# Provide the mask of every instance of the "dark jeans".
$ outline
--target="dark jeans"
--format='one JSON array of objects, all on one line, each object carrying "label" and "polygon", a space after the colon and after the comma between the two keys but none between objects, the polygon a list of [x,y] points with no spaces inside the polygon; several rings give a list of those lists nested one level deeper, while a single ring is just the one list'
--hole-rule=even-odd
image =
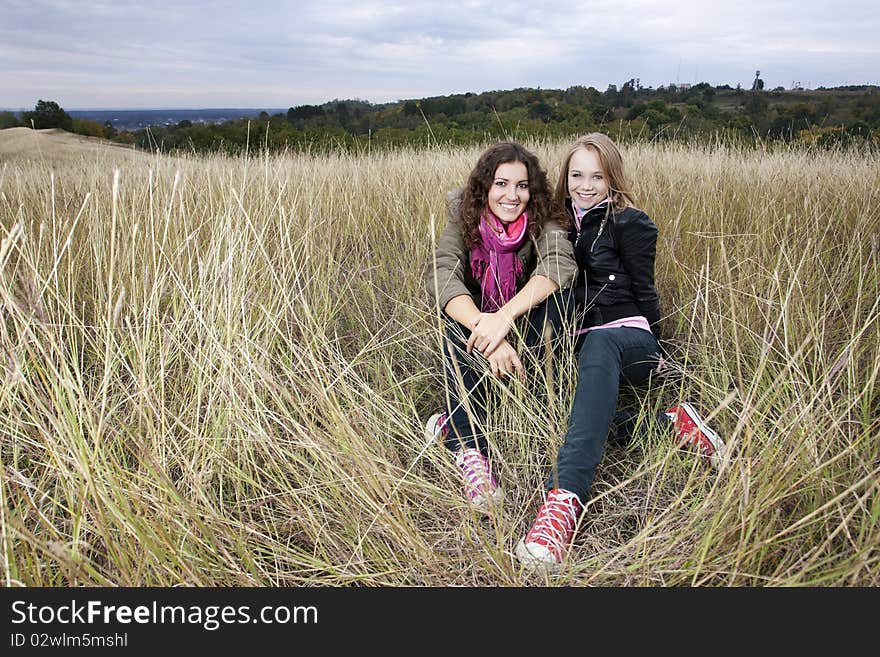
[{"label": "dark jeans", "polygon": [[[469,354],[465,350],[470,333],[470,329],[444,315],[446,321],[443,360],[447,403],[448,432],[445,445],[453,451],[463,448],[476,448],[487,455],[487,443],[483,430],[486,418],[486,398],[489,374],[486,359],[475,350]],[[555,351],[559,343],[565,339],[563,332],[568,311],[564,298],[558,291],[517,321],[516,329],[512,329],[507,338],[516,349],[518,341],[523,348],[517,350],[526,372],[534,372],[536,367],[542,367],[545,350],[545,342],[549,341],[551,350]]]},{"label": "dark jeans", "polygon": [[[624,327],[593,330],[586,334],[578,355],[578,380],[564,443],[559,450],[555,468],[546,481],[547,489],[560,488],[574,492],[582,502],[586,500],[612,424],[617,424],[619,435],[631,434],[635,418],[634,414],[616,413],[621,382],[635,387],[646,383],[657,364],[660,347],[653,334],[643,329]],[[662,421],[669,423],[664,415]]]}]

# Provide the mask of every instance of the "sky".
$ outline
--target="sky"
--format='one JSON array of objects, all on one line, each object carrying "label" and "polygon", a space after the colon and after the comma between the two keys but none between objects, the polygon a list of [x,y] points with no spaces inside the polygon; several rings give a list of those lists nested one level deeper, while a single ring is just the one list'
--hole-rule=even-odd
[{"label": "sky", "polygon": [[525,87],[564,89],[577,84],[602,89],[637,77],[643,86],[702,82],[750,86],[758,69],[767,88],[880,84],[880,3],[876,0],[784,0],[680,0],[672,3],[647,0],[528,1],[332,0],[168,1],[0,0],[0,108],[31,109],[38,99],[54,100],[66,109],[185,108],[280,108],[354,98],[375,102]]}]

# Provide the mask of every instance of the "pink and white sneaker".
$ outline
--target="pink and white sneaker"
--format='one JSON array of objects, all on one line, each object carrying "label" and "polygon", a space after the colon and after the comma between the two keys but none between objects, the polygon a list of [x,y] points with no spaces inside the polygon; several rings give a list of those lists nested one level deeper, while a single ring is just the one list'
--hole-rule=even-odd
[{"label": "pink and white sneaker", "polygon": [[456,453],[456,463],[461,469],[464,482],[465,493],[470,501],[477,510],[484,513],[490,513],[501,505],[504,495],[491,472],[489,459],[476,448],[459,449]]},{"label": "pink and white sneaker", "polygon": [[424,428],[426,441],[430,443],[436,440],[445,440],[449,432],[447,424],[448,417],[446,413],[436,413],[429,418]]},{"label": "pink and white sneaker", "polygon": [[698,448],[703,457],[707,459],[713,467],[720,468],[723,461],[725,446],[721,439],[705,422],[691,405],[686,402],[682,402],[677,406],[670,407],[665,413],[673,422],[681,445],[692,445]]},{"label": "pink and white sneaker", "polygon": [[572,541],[578,517],[583,509],[583,505],[575,493],[562,489],[551,489],[547,494],[546,500],[539,510],[533,525],[525,537],[520,540],[515,550],[515,554],[523,565],[530,570],[541,570],[548,573],[559,572],[564,562],[566,553]]}]

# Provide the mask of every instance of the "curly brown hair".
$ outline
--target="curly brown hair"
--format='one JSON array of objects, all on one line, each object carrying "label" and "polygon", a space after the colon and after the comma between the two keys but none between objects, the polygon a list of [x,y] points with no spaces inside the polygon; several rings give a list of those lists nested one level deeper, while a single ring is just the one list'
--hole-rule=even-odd
[{"label": "curly brown hair", "polygon": [[481,216],[488,204],[488,192],[494,181],[496,169],[502,164],[519,161],[525,165],[527,172],[530,198],[526,207],[529,216],[528,229],[529,237],[534,240],[538,237],[548,221],[555,220],[567,229],[569,225],[567,214],[553,197],[546,175],[536,156],[519,144],[511,142],[502,142],[489,147],[481,156],[470,174],[461,198],[459,210],[462,227],[462,237],[467,248],[471,248],[480,241],[479,228]]}]

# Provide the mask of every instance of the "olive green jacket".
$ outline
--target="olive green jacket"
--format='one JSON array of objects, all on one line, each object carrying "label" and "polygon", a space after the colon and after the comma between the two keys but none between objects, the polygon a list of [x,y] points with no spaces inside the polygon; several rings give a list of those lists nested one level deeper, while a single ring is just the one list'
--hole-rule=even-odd
[{"label": "olive green jacket", "polygon": [[[462,189],[456,189],[447,193],[447,223],[439,238],[433,260],[429,265],[426,280],[426,286],[430,301],[436,302],[442,312],[450,300],[459,295],[470,295],[479,308],[481,299],[480,284],[472,275],[468,250],[465,246],[462,236],[459,209]],[[566,230],[555,221],[549,221],[537,240],[528,238],[516,253],[522,265],[523,276],[516,286],[519,290],[531,276],[540,274],[554,281],[562,289],[570,285],[576,276],[578,267],[574,257],[573,247]]]}]

